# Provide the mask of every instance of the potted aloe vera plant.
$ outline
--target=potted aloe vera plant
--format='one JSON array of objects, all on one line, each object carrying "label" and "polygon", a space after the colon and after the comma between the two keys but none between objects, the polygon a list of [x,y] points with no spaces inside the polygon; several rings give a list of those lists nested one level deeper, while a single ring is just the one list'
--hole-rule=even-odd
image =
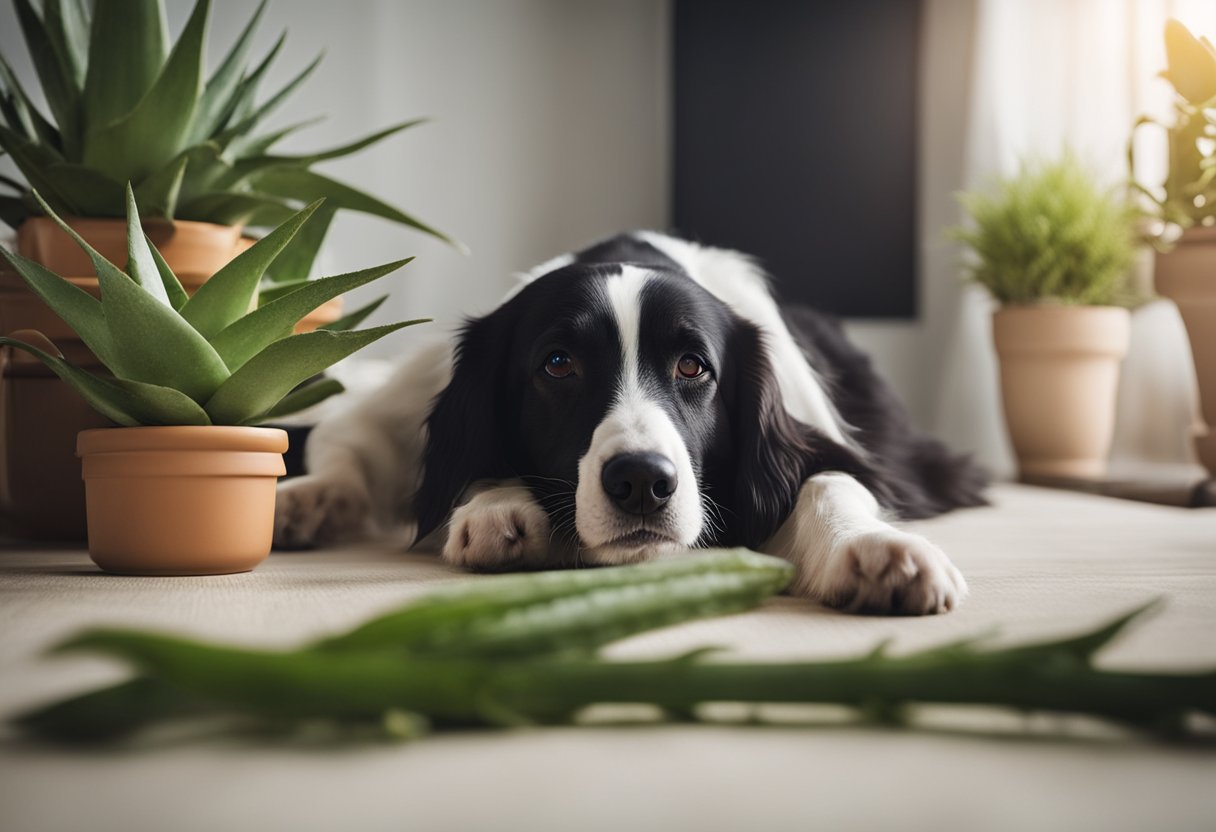
[{"label": "potted aloe vera plant", "polygon": [[[101,290],[92,263],[32,197],[33,188],[85,240],[112,263],[126,262],[124,183],[131,182],[141,210],[144,230],[190,296],[250,242],[247,229],[274,227],[319,197],[327,202],[266,276],[267,292],[288,291],[306,278],[335,211],[348,210],[377,216],[451,242],[445,235],[395,207],[314,170],[318,163],[355,153],[421,122],[409,120],[336,148],[300,155],[274,153],[275,144],[313,122],[268,129],[266,120],[316,70],[316,59],[267,97],[260,94],[263,80],[284,45],[282,36],[260,60],[250,61],[254,35],[266,4],[259,5],[218,66],[208,76],[203,62],[210,0],[198,0],[178,38],[170,46],[162,0],[42,0],[12,0],[47,106],[43,113],[0,55],[0,147],[25,181],[0,175],[0,219],[17,230],[17,252],[97,298]],[[12,531],[31,536],[84,537],[84,501],[71,446],[78,430],[101,424],[84,401],[38,362],[11,360],[4,363],[0,404],[0,520]],[[51,336],[66,356],[88,370],[102,370],[102,363],[82,339],[10,270],[0,270],[0,335],[33,328]],[[342,315],[341,298],[335,298],[297,324],[301,331],[329,324]]]},{"label": "potted aloe vera plant", "polygon": [[255,425],[310,405],[341,389],[333,380],[299,386],[335,362],[390,333],[419,321],[401,322],[360,331],[321,330],[292,334],[296,322],[330,299],[395,271],[409,260],[307,282],[250,311],[259,282],[277,256],[318,209],[319,203],[307,206],[223,267],[191,296],[143,232],[133,191],[127,186],[127,269],[125,273],[90,245],[34,192],[43,210],[88,256],[99,278],[100,300],[29,259],[4,251],[4,257],[26,285],[72,328],[112,375],[89,372],[65,360],[43,334],[25,330],[0,339],[0,344],[31,354],[72,387],[107,420],[119,426],[81,431],[77,444],[87,490],[89,554],[104,570],[129,574],[218,574],[250,570],[268,554],[271,545],[276,477],[282,474],[287,434]]},{"label": "potted aloe vera plant", "polygon": [[[1173,123],[1163,124],[1144,116],[1135,125],[1153,124],[1164,128],[1168,138],[1168,173],[1165,182],[1155,187],[1138,185],[1140,192],[1148,199],[1155,227],[1151,239],[1157,249],[1155,260],[1155,289],[1177,305],[1189,336],[1200,396],[1202,423],[1193,437],[1198,458],[1211,474],[1216,475],[1216,48],[1206,37],[1197,38],[1180,22],[1171,19],[1164,30],[1168,68],[1163,74],[1175,90]],[[1135,173],[1135,156],[1129,152],[1133,177]]]},{"label": "potted aloe vera plant", "polygon": [[1130,338],[1130,316],[1125,304],[1131,300],[1128,277],[1134,254],[1134,210],[1127,201],[1102,188],[1070,153],[1056,162],[1026,163],[1015,177],[998,181],[994,191],[966,193],[960,198],[973,224],[954,233],[974,254],[969,276],[989,291],[1000,305],[993,318],[994,339],[1000,362],[1001,390],[1007,426],[1023,478],[1099,478],[1104,475],[1113,432],[1119,368]]}]

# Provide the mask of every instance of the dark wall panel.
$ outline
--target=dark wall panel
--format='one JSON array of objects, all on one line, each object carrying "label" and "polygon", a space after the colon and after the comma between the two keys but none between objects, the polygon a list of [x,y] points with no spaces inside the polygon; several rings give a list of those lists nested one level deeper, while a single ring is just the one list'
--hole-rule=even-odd
[{"label": "dark wall panel", "polygon": [[918,0],[757,0],[676,0],[674,34],[674,221],[677,231],[708,244],[737,248],[756,255],[774,275],[784,297],[814,304],[842,315],[868,317],[914,317],[916,312],[915,241],[917,86],[921,4]]}]

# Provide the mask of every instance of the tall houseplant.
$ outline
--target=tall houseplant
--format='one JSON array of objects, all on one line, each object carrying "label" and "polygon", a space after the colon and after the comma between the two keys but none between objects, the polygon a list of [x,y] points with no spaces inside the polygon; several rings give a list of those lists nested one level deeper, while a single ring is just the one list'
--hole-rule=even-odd
[{"label": "tall houseplant", "polygon": [[[1197,456],[1210,473],[1216,476],[1216,48],[1208,38],[1195,38],[1180,22],[1171,19],[1164,30],[1168,68],[1163,74],[1175,90],[1173,122],[1163,125],[1143,116],[1135,125],[1157,124],[1167,130],[1169,155],[1167,179],[1158,186],[1137,186],[1148,200],[1157,223],[1155,267],[1155,285],[1157,292],[1175,302],[1186,326],[1192,351],[1200,395],[1202,425],[1197,426],[1194,437]],[[1129,153],[1133,177],[1135,173],[1135,157]]]},{"label": "tall houseplant", "polygon": [[1017,176],[999,181],[994,191],[965,194],[960,198],[973,224],[954,233],[974,254],[969,276],[989,291],[1001,306],[993,316],[994,339],[1000,360],[1002,395],[1007,426],[1023,478],[1098,478],[1104,474],[1114,426],[1114,412],[1120,361],[1127,351],[1130,327],[1129,312],[1119,304],[1128,300],[1127,276],[1134,256],[1134,209],[1125,201],[1103,190],[1072,155],[1055,162],[1024,164]]},{"label": "tall houseplant", "polygon": [[[316,59],[267,97],[258,93],[283,44],[283,36],[256,62],[250,61],[253,38],[266,5],[261,3],[210,76],[203,65],[210,0],[198,0],[179,37],[170,49],[162,0],[46,0],[38,7],[30,0],[12,1],[47,104],[43,114],[5,60],[0,56],[0,146],[25,180],[0,175],[0,219],[17,229],[17,251],[97,298],[101,290],[91,262],[33,198],[32,189],[88,243],[113,263],[126,262],[124,183],[132,183],[146,232],[190,295],[248,244],[244,228],[276,226],[319,197],[327,201],[267,275],[269,294],[305,280],[334,213],[343,209],[374,215],[447,240],[447,236],[391,205],[314,170],[317,164],[357,152],[421,122],[409,120],[336,148],[300,155],[274,153],[274,145],[312,122],[269,130],[266,119],[316,70]],[[84,498],[71,445],[79,429],[104,424],[73,391],[40,364],[13,358],[4,362],[0,402],[0,515],[14,531],[39,536],[84,536]],[[47,332],[70,359],[96,371],[103,367],[88,345],[11,271],[0,271],[0,335],[28,328]],[[300,324],[302,330],[324,325],[342,314],[337,298]]]},{"label": "tall houseplant", "polygon": [[93,248],[43,202],[44,210],[92,261],[101,286],[100,301],[31,260],[4,251],[4,257],[30,289],[70,325],[110,373],[91,373],[66,360],[43,334],[28,330],[0,339],[0,344],[26,352],[48,367],[116,427],[82,431],[78,443],[87,491],[90,555],[103,569],[130,574],[215,574],[252,569],[270,551],[276,478],[283,473],[284,432],[251,426],[311,405],[341,389],[332,380],[301,385],[335,362],[390,333],[420,321],[402,322],[361,331],[292,333],[298,320],[331,298],[385,276],[409,262],[405,260],[306,283],[249,312],[264,271],[320,207],[317,202],[294,215],[223,268],[191,297],[144,234],[132,190],[126,191],[128,260],[126,273]]}]

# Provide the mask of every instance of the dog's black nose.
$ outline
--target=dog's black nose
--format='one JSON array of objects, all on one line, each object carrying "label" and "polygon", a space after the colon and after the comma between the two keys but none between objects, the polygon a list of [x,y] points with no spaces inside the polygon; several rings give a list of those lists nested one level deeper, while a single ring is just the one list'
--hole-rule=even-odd
[{"label": "dog's black nose", "polygon": [[624,511],[633,514],[649,514],[661,509],[677,488],[677,473],[674,463],[663,455],[653,452],[621,453],[609,459],[603,466],[601,480],[605,493]]}]

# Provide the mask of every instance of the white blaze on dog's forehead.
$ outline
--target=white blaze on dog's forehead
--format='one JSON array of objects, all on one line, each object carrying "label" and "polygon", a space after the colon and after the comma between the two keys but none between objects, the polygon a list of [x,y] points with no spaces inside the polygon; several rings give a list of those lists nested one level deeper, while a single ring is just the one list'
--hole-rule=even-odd
[{"label": "white blaze on dog's forehead", "polygon": [[620,339],[621,367],[612,404],[594,432],[588,450],[580,460],[576,496],[576,529],[585,546],[581,555],[587,563],[622,563],[645,556],[645,548],[623,549],[605,545],[618,537],[638,530],[639,518],[623,513],[613,505],[600,483],[604,464],[619,453],[652,452],[668,458],[677,470],[677,485],[664,511],[648,520],[647,528],[670,537],[673,545],[691,546],[700,536],[705,523],[699,490],[687,445],[671,418],[654,396],[658,393],[642,384],[640,339],[641,331],[642,294],[653,273],[635,266],[620,266],[620,273],[604,278],[604,293]]},{"label": "white blaze on dog's forehead", "polygon": [[608,277],[605,283],[605,290],[609,304],[615,318],[621,344],[622,358],[621,376],[616,399],[618,403],[640,395],[640,341],[642,292],[651,275],[645,270],[635,266],[623,265],[620,274]]}]

